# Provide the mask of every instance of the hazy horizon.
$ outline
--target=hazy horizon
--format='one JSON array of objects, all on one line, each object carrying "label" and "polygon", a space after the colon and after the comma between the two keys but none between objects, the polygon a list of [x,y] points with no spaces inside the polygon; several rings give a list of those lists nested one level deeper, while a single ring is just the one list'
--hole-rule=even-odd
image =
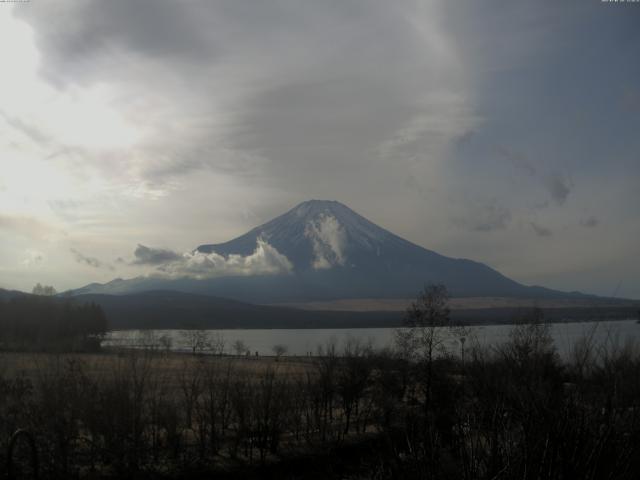
[{"label": "hazy horizon", "polygon": [[414,243],[447,256],[481,261],[517,282],[561,290],[640,299],[640,215],[640,135],[640,61],[640,2],[513,2],[376,1],[312,2],[306,1],[214,2],[114,1],[32,2],[0,2],[0,159],[0,288],[30,290],[38,282],[63,290],[152,272],[144,257],[152,251],[171,258],[203,244],[226,242],[312,198],[339,201],[378,225]]}]

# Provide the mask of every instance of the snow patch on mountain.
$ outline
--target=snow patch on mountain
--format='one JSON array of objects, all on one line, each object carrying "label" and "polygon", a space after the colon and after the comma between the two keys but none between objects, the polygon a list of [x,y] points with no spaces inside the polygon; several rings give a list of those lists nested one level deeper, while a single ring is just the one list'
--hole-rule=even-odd
[{"label": "snow patch on mountain", "polygon": [[347,243],[347,236],[345,230],[340,223],[333,215],[321,213],[314,219],[309,221],[305,227],[305,235],[312,243],[314,258],[312,265],[313,269],[327,269],[336,266],[344,266],[346,259],[345,251]]}]

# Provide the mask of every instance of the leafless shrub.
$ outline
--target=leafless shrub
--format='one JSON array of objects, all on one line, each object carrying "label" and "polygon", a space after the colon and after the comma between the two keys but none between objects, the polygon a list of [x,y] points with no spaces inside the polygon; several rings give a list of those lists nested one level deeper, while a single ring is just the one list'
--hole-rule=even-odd
[{"label": "leafless shrub", "polygon": [[238,357],[239,357],[245,354],[248,350],[248,348],[244,341],[240,339],[236,339],[238,340],[235,340],[232,346],[233,350]]},{"label": "leafless shrub", "polygon": [[194,355],[202,353],[210,347],[210,341],[209,334],[207,330],[195,329],[185,330],[181,331],[182,341],[191,352]]},{"label": "leafless shrub", "polygon": [[288,352],[288,347],[285,345],[281,344],[277,344],[272,347],[272,351],[276,357],[276,361],[277,361]]}]

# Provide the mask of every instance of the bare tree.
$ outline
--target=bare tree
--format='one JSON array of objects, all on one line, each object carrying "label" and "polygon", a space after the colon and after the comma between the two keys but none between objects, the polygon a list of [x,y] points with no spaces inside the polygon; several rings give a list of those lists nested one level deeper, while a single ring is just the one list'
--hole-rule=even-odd
[{"label": "bare tree", "polygon": [[159,339],[160,346],[162,347],[166,354],[167,353],[171,350],[173,344],[173,340],[171,336],[167,334],[163,334]]},{"label": "bare tree", "polygon": [[359,340],[354,338],[349,338],[344,346],[342,364],[336,376],[336,386],[342,400],[342,406],[345,417],[344,435],[348,434],[352,421],[353,415],[359,415],[360,403],[364,395],[370,379],[372,368],[372,360],[371,356],[373,349],[372,345],[363,343]]},{"label": "bare tree", "polygon": [[235,352],[237,356],[242,356],[247,350],[248,352],[248,347],[243,340],[239,339],[237,339],[233,344],[233,349]]},{"label": "bare tree", "polygon": [[534,366],[538,367],[542,363],[550,362],[555,363],[557,360],[557,353],[551,331],[551,324],[544,321],[544,316],[542,310],[536,307],[528,314],[521,321],[513,327],[509,334],[509,341],[500,347],[499,351],[511,364],[519,366],[528,373],[532,370]]},{"label": "bare tree", "polygon": [[156,334],[153,330],[143,330],[138,333],[137,340],[137,344],[142,348],[146,350],[156,350],[160,345],[160,340]]},{"label": "bare tree", "polygon": [[429,285],[424,288],[407,310],[405,318],[405,328],[396,331],[396,343],[403,354],[409,358],[420,359],[431,361],[436,351],[442,347],[445,337],[441,327],[450,327],[450,310],[448,306],[449,295],[445,285]]},{"label": "bare tree", "polygon": [[276,357],[276,361],[279,361],[280,358],[288,352],[288,347],[285,345],[281,344],[277,344],[272,347],[272,350]]},{"label": "bare tree", "polygon": [[184,343],[192,352],[192,354],[202,353],[206,349],[207,349],[210,343],[209,335],[206,330],[198,329],[191,330],[184,330],[181,332],[181,336]]},{"label": "bare tree", "polygon": [[337,372],[339,365],[339,360],[336,348],[336,342],[335,338],[331,338],[324,346],[320,345],[317,349],[316,375],[309,379],[311,385],[317,396],[315,400],[317,403],[315,416],[316,426],[320,433],[322,441],[326,441],[330,430],[330,426],[334,419],[334,404],[336,393],[336,382]]},{"label": "bare tree", "polygon": [[44,286],[39,283],[38,282],[31,292],[35,295],[44,296],[55,296],[57,293],[56,289],[52,286]]},{"label": "bare tree", "polygon": [[421,377],[419,382],[424,390],[424,401],[425,409],[429,408],[432,394],[433,372],[434,357],[438,351],[443,351],[447,332],[441,327],[450,327],[449,295],[445,286],[440,284],[425,286],[416,299],[407,310],[405,320],[405,328],[396,331],[396,343],[404,357],[408,360],[417,362],[420,367],[419,371]]},{"label": "bare tree", "polygon": [[224,354],[225,347],[226,345],[226,341],[224,337],[220,332],[217,332],[210,337],[209,348],[212,354],[216,355],[220,355],[220,356]]}]

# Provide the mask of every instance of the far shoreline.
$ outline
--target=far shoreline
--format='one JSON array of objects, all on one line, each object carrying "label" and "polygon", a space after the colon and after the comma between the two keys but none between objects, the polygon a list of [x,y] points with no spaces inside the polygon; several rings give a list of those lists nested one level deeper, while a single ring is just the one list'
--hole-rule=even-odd
[{"label": "far shoreline", "polygon": [[[154,322],[154,318],[132,319],[128,322],[109,322],[112,326],[111,331],[146,330],[298,330],[321,329],[351,329],[398,328],[404,326],[405,311],[373,311],[367,312],[300,310],[300,319],[282,321],[276,318],[262,319],[258,316],[254,319],[236,323],[230,320],[220,320],[213,318],[197,322],[189,321]],[[541,308],[545,323],[568,323],[603,322],[625,320],[638,320],[640,316],[640,304],[620,307],[575,307]],[[507,307],[509,308],[451,309],[451,322],[456,325],[471,326],[510,325],[527,322],[534,307]]]},{"label": "far shoreline", "polygon": [[[184,331],[188,330],[235,331],[253,331],[257,330],[264,331],[287,330],[344,330],[389,329],[406,328],[406,325],[386,326],[370,326],[364,325],[360,326],[304,327],[227,327],[222,328],[214,327],[183,327],[161,328],[147,327],[149,328],[121,328],[108,330],[108,333],[117,332],[148,331]],[[549,325],[563,324],[596,323],[621,322],[624,321],[640,323],[637,318],[624,318],[593,319],[571,319],[548,321],[541,322]],[[488,323],[468,323],[447,325],[443,325],[439,328],[472,327],[497,326],[514,326],[527,322],[517,322],[513,322],[499,323],[498,322]]]}]

